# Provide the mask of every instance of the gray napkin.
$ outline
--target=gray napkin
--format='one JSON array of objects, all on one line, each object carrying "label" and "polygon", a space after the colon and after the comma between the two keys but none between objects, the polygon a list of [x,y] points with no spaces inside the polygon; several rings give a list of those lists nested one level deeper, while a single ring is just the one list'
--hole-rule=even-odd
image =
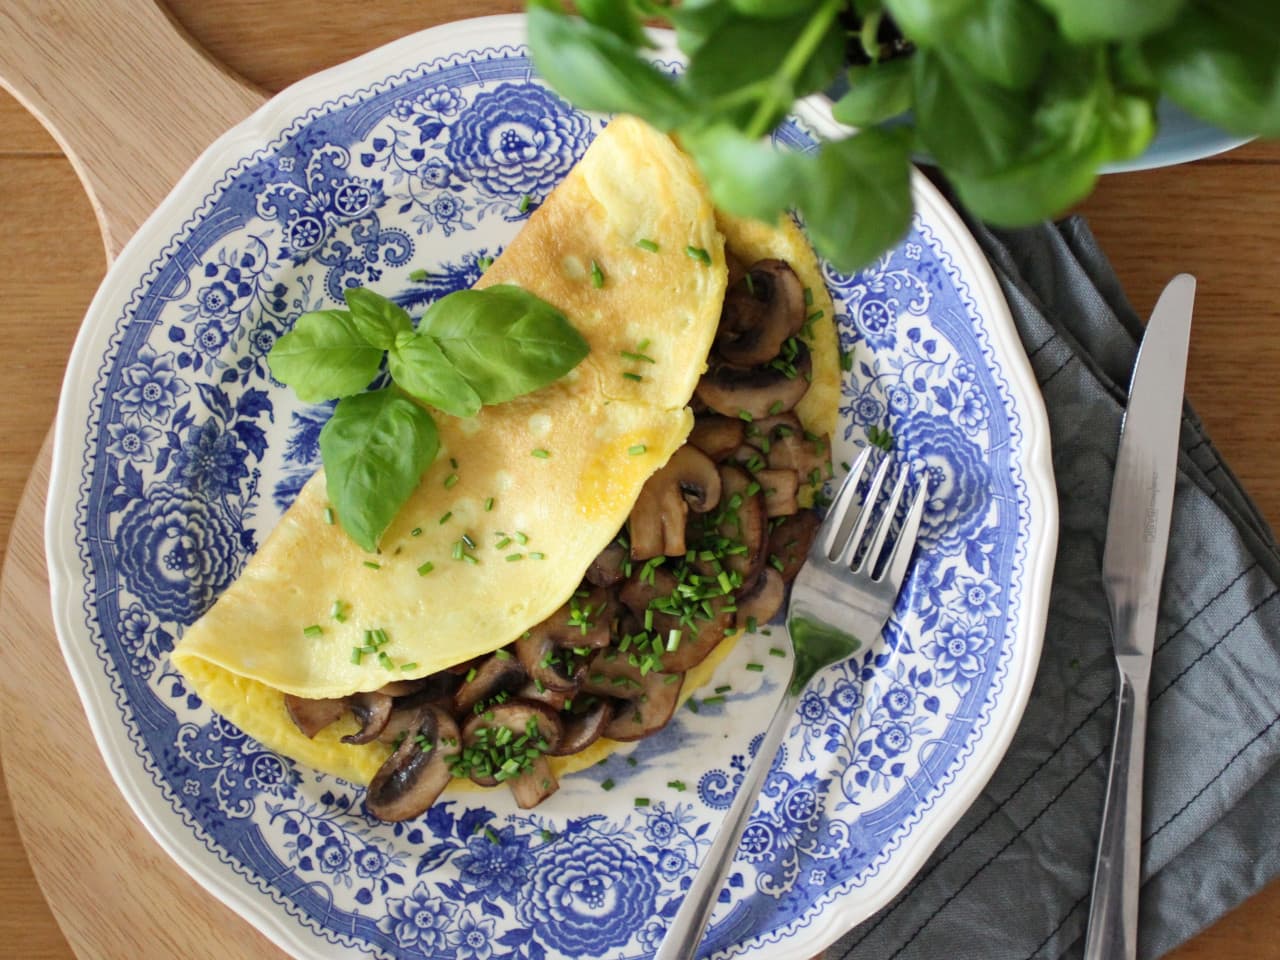
[{"label": "gray napkin", "polygon": [[[1142,326],[1083,220],[1073,221],[1000,234],[971,223],[1001,282],[1048,408],[1060,511],[1060,539],[1042,662],[1024,719],[1005,759],[980,797],[905,891],[887,908],[846,935],[828,951],[828,960],[1034,960],[1081,956],[1115,706],[1109,619],[1099,574],[1123,402]],[[1153,668],[1147,762],[1139,957],[1157,958],[1222,916],[1280,872],[1280,554],[1269,528],[1188,409],[1184,413],[1178,481]]]}]

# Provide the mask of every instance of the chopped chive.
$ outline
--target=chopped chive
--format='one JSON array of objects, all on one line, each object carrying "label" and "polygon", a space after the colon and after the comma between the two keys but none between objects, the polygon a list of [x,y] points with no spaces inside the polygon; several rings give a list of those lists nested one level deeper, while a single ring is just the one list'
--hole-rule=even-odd
[{"label": "chopped chive", "polygon": [[639,351],[643,351],[647,349],[651,343],[651,340],[648,338],[644,338],[637,344],[637,348]]},{"label": "chopped chive", "polygon": [[758,622],[757,618],[753,616],[749,616],[747,619],[747,627],[748,631],[754,633],[758,627]]},{"label": "chopped chive", "polygon": [[750,272],[749,272],[744,275],[743,279],[747,288],[749,294],[754,298],[756,294],[755,287],[753,278]]},{"label": "chopped chive", "polygon": [[544,828],[540,831],[541,839],[545,842],[549,842],[557,837],[549,830]]},{"label": "chopped chive", "polygon": [[333,619],[341,621],[344,617],[343,610],[343,603],[340,599],[335,599],[332,604],[330,614]]},{"label": "chopped chive", "polygon": [[520,553],[514,553],[506,556],[506,561],[511,562],[519,561],[523,559],[524,555]]},{"label": "chopped chive", "polygon": [[769,655],[780,658],[785,658],[786,654],[783,650],[779,648],[774,647],[769,649]]},{"label": "chopped chive", "polygon": [[756,672],[763,672],[764,668],[763,664],[753,662],[746,664],[745,668],[749,671]]},{"label": "chopped chive", "polygon": [[418,662],[408,662],[400,665],[399,669],[403,672],[407,672],[418,668]]},{"label": "chopped chive", "polygon": [[635,242],[635,246],[652,253],[658,252],[660,248],[656,242],[643,238]]},{"label": "chopped chive", "polygon": [[732,687],[730,684],[724,684],[716,687],[714,692],[717,694],[722,694],[731,691]]},{"label": "chopped chive", "polygon": [[491,843],[496,845],[500,843],[498,836],[494,832],[491,828],[486,827],[484,832],[486,837]]},{"label": "chopped chive", "polygon": [[664,678],[664,685],[670,685],[679,682],[681,678],[681,674],[667,674]]},{"label": "chopped chive", "polygon": [[518,209],[520,213],[524,213],[528,211],[531,203],[531,199],[527,194],[522,197]]},{"label": "chopped chive", "polygon": [[722,695],[714,695],[709,697],[704,698],[702,702],[703,705],[715,705],[725,703],[725,697]]},{"label": "chopped chive", "polygon": [[417,569],[418,576],[424,576],[433,571],[434,565],[430,560],[421,564]]},{"label": "chopped chive", "polygon": [[778,400],[773,403],[769,408],[769,412],[771,416],[776,415],[782,412],[784,405],[782,401]]},{"label": "chopped chive", "polygon": [[454,473],[448,476],[444,481],[444,487],[447,489],[452,488],[458,481],[458,475]]},{"label": "chopped chive", "polygon": [[377,570],[381,569],[381,565],[374,561],[363,561],[363,566],[372,569]]},{"label": "chopped chive", "polygon": [[642,455],[648,450],[645,444],[637,444],[628,448],[628,454],[632,456]]},{"label": "chopped chive", "polygon": [[511,654],[505,649],[500,648],[494,651],[494,655],[497,659],[506,661],[511,659]]},{"label": "chopped chive", "polygon": [[358,647],[353,647],[350,656],[350,662],[357,665],[361,664],[362,650]]},{"label": "chopped chive", "polygon": [[483,273],[485,271],[494,263],[494,258],[490,256],[484,256],[477,258],[477,265]]},{"label": "chopped chive", "polygon": [[477,565],[479,563],[479,559],[471,554],[463,554],[462,560],[473,565]]},{"label": "chopped chive", "polygon": [[679,628],[673,628],[669,631],[666,643],[666,648],[667,652],[673,652],[678,649],[681,640],[682,632]]},{"label": "chopped chive", "polygon": [[514,540],[521,545],[525,545],[528,543],[528,539],[527,535],[517,530],[514,534]]},{"label": "chopped chive", "polygon": [[509,545],[513,540],[508,536],[503,536],[495,545],[495,549],[503,549]]},{"label": "chopped chive", "polygon": [[439,524],[443,525],[451,519],[452,515],[452,511],[448,511],[440,517]]},{"label": "chopped chive", "polygon": [[307,626],[303,630],[303,635],[309,638],[315,638],[323,635],[323,631],[322,627],[316,624]]},{"label": "chopped chive", "polygon": [[643,376],[632,372],[624,372],[622,375],[624,379],[627,379],[634,382],[643,382]]},{"label": "chopped chive", "polygon": [[615,785],[613,778],[608,778],[601,782],[601,788],[606,791],[612,790]]},{"label": "chopped chive", "polygon": [[335,521],[335,515],[333,510],[331,507],[327,507],[324,512],[324,517],[326,524],[333,525]]},{"label": "chopped chive", "polygon": [[632,756],[628,756],[626,759],[627,765],[631,767],[634,767],[638,765],[638,761]]},{"label": "chopped chive", "polygon": [[685,704],[690,711],[695,714],[699,713],[699,705],[697,700],[691,697]]},{"label": "chopped chive", "polygon": [[813,293],[811,288],[805,286],[804,291],[804,302],[806,306],[812,306],[813,302]]},{"label": "chopped chive", "polygon": [[462,541],[468,549],[475,549],[476,545],[475,541],[466,533],[464,533],[461,538]]},{"label": "chopped chive", "polygon": [[542,448],[537,448],[531,451],[531,455],[536,458],[543,459],[547,459],[551,456],[550,452]]},{"label": "chopped chive", "polygon": [[452,558],[456,560],[462,559],[463,551],[463,544],[460,540],[454,542],[451,553]]},{"label": "chopped chive", "polygon": [[411,532],[411,536],[416,537],[420,536],[422,533],[422,527],[415,527]]},{"label": "chopped chive", "polygon": [[686,784],[682,781],[678,780],[668,781],[667,786],[679,792],[686,790]]},{"label": "chopped chive", "polygon": [[635,808],[649,807],[650,800],[646,797],[636,797],[634,801]]},{"label": "chopped chive", "polygon": [[605,277],[596,260],[593,259],[591,263],[591,279],[593,287],[598,289],[603,287],[605,283]]},{"label": "chopped chive", "polygon": [[380,665],[385,669],[390,670],[394,669],[394,665],[389,655],[384,651],[379,651],[377,657]]},{"label": "chopped chive", "polygon": [[530,552],[528,555],[530,559],[537,560],[541,560],[545,558],[545,554],[541,552]]},{"label": "chopped chive", "polygon": [[843,372],[851,372],[853,369],[853,354],[850,352],[841,351],[840,356],[840,367]]},{"label": "chopped chive", "polygon": [[820,309],[809,314],[806,318],[806,322],[812,323],[817,320],[822,319],[825,315],[825,311]]},{"label": "chopped chive", "polygon": [[754,418],[750,412],[744,409],[738,412],[738,418],[748,423],[752,422]]},{"label": "chopped chive", "polygon": [[430,279],[430,275],[428,271],[424,269],[415,269],[409,273],[409,279],[414,282],[425,282]]},{"label": "chopped chive", "polygon": [[456,471],[459,466],[459,464],[456,458],[451,457],[449,462],[452,469]]},{"label": "chopped chive", "polygon": [[686,255],[707,265],[712,264],[712,259],[708,251],[703,248],[691,245],[687,245],[685,249]]},{"label": "chopped chive", "polygon": [[472,682],[476,676],[477,672],[476,668],[472,667],[468,671],[465,677],[466,682]]},{"label": "chopped chive", "polygon": [[490,512],[493,508],[495,501],[493,497],[487,497],[484,503],[484,508],[485,512]]},{"label": "chopped chive", "polygon": [[656,360],[646,354],[642,353],[627,351],[620,351],[620,356],[626,359],[636,362],[646,362],[652,364],[656,364]]}]

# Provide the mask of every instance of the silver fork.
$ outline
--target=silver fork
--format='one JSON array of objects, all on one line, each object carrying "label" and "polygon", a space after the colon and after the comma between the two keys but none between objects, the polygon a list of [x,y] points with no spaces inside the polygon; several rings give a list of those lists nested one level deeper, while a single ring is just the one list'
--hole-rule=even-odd
[{"label": "silver fork", "polygon": [[906,470],[901,471],[865,552],[860,550],[889,471],[889,457],[880,464],[860,505],[854,506],[858,486],[869,462],[871,448],[865,448],[847,474],[793,584],[786,621],[793,648],[792,673],[757,754],[706,857],[653,960],[688,960],[693,959],[763,782],[800,699],[812,678],[823,668],[848,657],[878,636],[893,609],[916,541],[927,492],[923,482],[913,498],[904,523],[879,576],[874,575],[908,482]]}]

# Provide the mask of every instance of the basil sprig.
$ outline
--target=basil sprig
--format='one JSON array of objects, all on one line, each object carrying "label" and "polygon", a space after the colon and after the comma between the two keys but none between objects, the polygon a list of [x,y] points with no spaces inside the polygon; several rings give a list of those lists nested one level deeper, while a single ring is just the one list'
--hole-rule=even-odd
[{"label": "basil sprig", "polygon": [[[371,552],[439,452],[437,425],[426,405],[458,417],[473,417],[484,404],[497,404],[540,388],[563,376],[588,354],[588,345],[562,312],[517,286],[499,285],[484,289],[457,291],[433,303],[416,328],[407,312],[392,301],[363,287],[344,291],[348,310],[322,310],[301,315],[292,331],[279,339],[267,357],[273,375],[308,403],[337,398],[335,413],[321,431],[319,442],[329,499],[344,530],[364,549]],[[390,385],[366,391],[378,374],[385,356]]]},{"label": "basil sprig", "polygon": [[[528,37],[535,65],[553,87],[584,109],[632,113],[677,136],[703,170],[718,206],[742,215],[771,220],[788,207],[801,211],[817,248],[842,270],[857,269],[894,244],[907,229],[912,208],[908,167],[912,153],[927,152],[953,183],[962,201],[976,214],[996,224],[1024,225],[1062,212],[1091,192],[1101,166],[1142,154],[1157,131],[1156,103],[1163,95],[1198,117],[1236,134],[1280,136],[1280,20],[1273,0],[682,0],[592,0],[575,4],[582,17],[569,16],[560,0],[529,0]],[[799,98],[831,87],[841,79],[849,90],[833,107],[836,118],[862,132],[821,142],[811,154],[773,150],[766,140]],[[689,65],[677,76],[652,63],[641,21],[671,25]],[[892,22],[906,55],[891,57],[881,29]]]}]

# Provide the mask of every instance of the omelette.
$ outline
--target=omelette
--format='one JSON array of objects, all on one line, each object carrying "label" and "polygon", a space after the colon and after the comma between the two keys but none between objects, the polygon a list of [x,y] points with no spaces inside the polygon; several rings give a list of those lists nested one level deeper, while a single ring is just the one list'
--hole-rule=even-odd
[{"label": "omelette", "polygon": [[[441,451],[380,541],[379,554],[365,553],[332,519],[322,470],[312,477],[237,579],[180,639],[171,658],[202,700],[263,744],[308,766],[367,784],[394,750],[390,743],[344,743],[360,724],[349,715],[307,737],[290,718],[285,697],[323,700],[377,690],[390,681],[428,677],[506,646],[570,602],[590,565],[622,530],[648,479],[684,445],[695,422],[690,404],[716,337],[729,276],[726,247],[745,263],[772,256],[789,262],[813,300],[804,336],[812,361],[809,389],[795,411],[807,431],[823,436],[834,428],[840,376],[832,309],[813,250],[790,219],[769,226],[716,213],[699,171],[671,139],[632,117],[613,120],[475,285],[517,284],[560,310],[589,344],[588,357],[557,382],[462,420],[436,412]],[[600,739],[579,755],[552,758],[556,773],[587,767],[617,745]],[[684,678],[682,698],[706,681],[732,645],[726,640]],[[375,631],[386,658],[351,655]]]}]

